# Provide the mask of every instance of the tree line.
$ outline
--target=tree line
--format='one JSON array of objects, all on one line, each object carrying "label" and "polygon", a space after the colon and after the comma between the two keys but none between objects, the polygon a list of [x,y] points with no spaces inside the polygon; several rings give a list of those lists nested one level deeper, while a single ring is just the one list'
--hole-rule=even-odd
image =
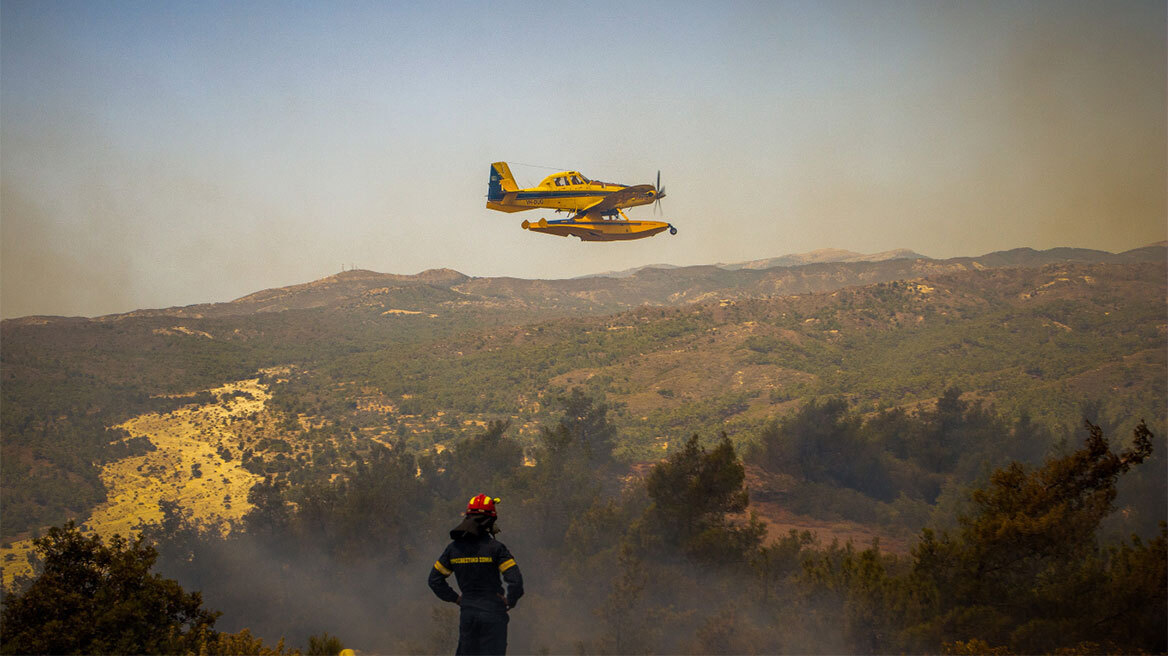
[{"label": "tree line", "polygon": [[[311,464],[294,480],[272,477],[255,486],[248,498],[255,507],[229,536],[195,523],[175,504],[164,504],[163,521],[143,527],[137,542],[114,538],[111,547],[140,580],[174,577],[170,583],[103,590],[100,583],[85,583],[93,599],[104,599],[102,620],[84,624],[113,631],[118,617],[156,617],[172,642],[140,642],[142,652],[177,653],[213,637],[258,654],[284,636],[297,645],[332,634],[351,645],[378,652],[434,653],[453,649],[455,609],[435,600],[424,585],[427,572],[470,495],[485,492],[501,497],[499,526],[528,579],[528,595],[514,613],[512,648],[516,652],[695,653],[996,653],[1165,651],[1166,527],[1138,537],[1115,539],[1102,527],[1117,505],[1121,479],[1138,476],[1161,440],[1141,421],[1126,440],[1087,422],[1082,438],[1061,447],[1039,428],[1005,424],[990,410],[949,394],[927,413],[859,416],[835,400],[818,401],[762,430],[744,455],[726,435],[691,437],[667,458],[643,470],[631,470],[612,455],[619,438],[606,400],[574,390],[560,398],[556,418],[542,426],[535,448],[511,438],[509,422],[499,421],[444,452],[420,455],[382,447],[340,474]],[[806,532],[768,538],[765,524],[749,512],[746,465],[784,473],[819,490],[849,489],[876,500],[913,496],[936,506],[942,494],[935,478],[961,469],[964,455],[1003,448],[1012,456],[969,489],[949,521],[922,529],[908,554],[894,554],[873,545],[825,544]],[[37,542],[46,562],[37,580],[4,599],[3,651],[51,652],[32,640],[56,612],[74,618],[84,600],[66,595],[54,556],[113,580],[111,567],[81,547],[94,541],[66,526]],[[76,653],[131,649],[92,637],[65,649]],[[122,602],[177,609],[171,617],[118,612]],[[1044,457],[1028,453],[1036,436],[1055,445]],[[222,610],[223,632],[211,633],[216,616],[201,604]]]}]

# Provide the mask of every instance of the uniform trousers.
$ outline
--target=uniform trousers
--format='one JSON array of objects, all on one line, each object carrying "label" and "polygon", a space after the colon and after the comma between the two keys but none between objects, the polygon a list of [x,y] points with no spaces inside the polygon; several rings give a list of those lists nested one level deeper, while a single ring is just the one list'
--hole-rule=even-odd
[{"label": "uniform trousers", "polygon": [[509,617],[506,612],[489,611],[463,606],[460,612],[459,640],[456,655],[461,656],[484,655],[482,656],[506,654],[507,642],[507,628]]}]

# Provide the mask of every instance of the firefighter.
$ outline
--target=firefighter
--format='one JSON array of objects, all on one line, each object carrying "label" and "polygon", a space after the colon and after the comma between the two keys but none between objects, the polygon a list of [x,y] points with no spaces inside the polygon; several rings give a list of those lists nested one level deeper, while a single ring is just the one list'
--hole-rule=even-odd
[{"label": "firefighter", "polygon": [[[524,593],[521,573],[506,546],[494,539],[497,515],[495,505],[501,500],[480,494],[469,500],[463,522],[449,532],[452,540],[431,569],[428,582],[435,594],[442,600],[458,604],[460,608],[459,640],[456,654],[506,654],[508,613]],[[461,594],[455,592],[446,580],[453,572]],[[500,579],[508,584],[505,596]]]}]

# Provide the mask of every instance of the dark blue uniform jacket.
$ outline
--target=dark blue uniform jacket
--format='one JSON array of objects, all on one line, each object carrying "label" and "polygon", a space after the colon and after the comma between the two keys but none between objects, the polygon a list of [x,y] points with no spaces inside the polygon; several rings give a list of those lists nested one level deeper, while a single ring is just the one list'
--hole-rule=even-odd
[{"label": "dark blue uniform jacket", "polygon": [[[449,575],[454,573],[462,598],[460,604],[463,608],[474,608],[479,610],[504,612],[515,605],[524,592],[522,577],[519,568],[504,544],[496,540],[470,517],[457,528],[451,531],[452,542],[448,545],[431,570],[428,581],[431,588],[440,599],[451,602],[457,601],[459,596],[446,581]],[[507,591],[504,597],[502,583],[507,583]]]}]

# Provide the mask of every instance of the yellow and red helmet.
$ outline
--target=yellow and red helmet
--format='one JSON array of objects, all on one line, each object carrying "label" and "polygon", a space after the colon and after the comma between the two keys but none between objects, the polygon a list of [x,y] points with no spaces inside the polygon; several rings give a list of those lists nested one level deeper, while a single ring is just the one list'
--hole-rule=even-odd
[{"label": "yellow and red helmet", "polygon": [[469,500],[465,514],[468,516],[473,515],[485,515],[491,517],[497,517],[495,505],[501,501],[499,498],[493,498],[484,494],[479,494]]}]

